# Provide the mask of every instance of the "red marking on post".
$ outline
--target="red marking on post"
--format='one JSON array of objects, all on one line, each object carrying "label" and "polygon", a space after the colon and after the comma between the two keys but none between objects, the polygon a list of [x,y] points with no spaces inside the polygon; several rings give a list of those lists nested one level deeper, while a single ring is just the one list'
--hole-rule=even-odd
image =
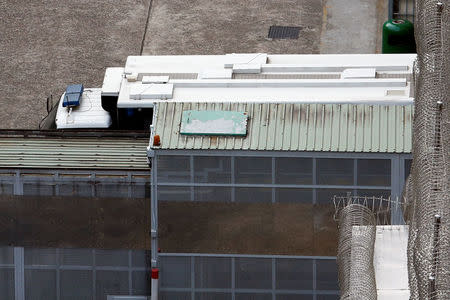
[{"label": "red marking on post", "polygon": [[155,268],[152,268],[151,273],[151,279],[158,279],[159,277],[159,269]]}]

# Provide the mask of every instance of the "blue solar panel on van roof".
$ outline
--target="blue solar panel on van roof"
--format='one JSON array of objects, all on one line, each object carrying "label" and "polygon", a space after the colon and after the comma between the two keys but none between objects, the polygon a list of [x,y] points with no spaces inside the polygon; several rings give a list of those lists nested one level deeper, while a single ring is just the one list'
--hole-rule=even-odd
[{"label": "blue solar panel on van roof", "polygon": [[67,106],[71,107],[74,106],[79,106],[81,98],[84,88],[82,84],[76,84],[72,85],[68,85],[66,89],[65,95],[63,101],[63,107],[67,107]]}]

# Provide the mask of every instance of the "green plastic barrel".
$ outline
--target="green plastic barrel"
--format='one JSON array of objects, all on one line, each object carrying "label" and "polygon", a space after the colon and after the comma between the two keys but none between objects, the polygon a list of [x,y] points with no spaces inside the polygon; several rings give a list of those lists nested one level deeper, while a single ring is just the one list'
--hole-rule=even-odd
[{"label": "green plastic barrel", "polygon": [[416,48],[414,36],[414,28],[413,24],[409,21],[404,19],[396,19],[387,21],[383,24],[382,53],[416,53]]}]

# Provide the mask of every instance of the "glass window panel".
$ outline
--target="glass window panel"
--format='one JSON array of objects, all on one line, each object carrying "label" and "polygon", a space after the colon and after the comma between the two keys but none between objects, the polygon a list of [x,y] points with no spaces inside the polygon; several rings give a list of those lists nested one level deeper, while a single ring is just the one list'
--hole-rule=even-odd
[{"label": "glass window panel", "polygon": [[23,186],[23,195],[30,196],[55,196],[55,184],[50,184],[46,183],[46,184],[39,182],[35,182],[33,183],[24,183]]},{"label": "glass window panel", "polygon": [[313,290],[313,260],[293,259],[276,259],[276,289],[303,290]]},{"label": "glass window panel", "polygon": [[345,196],[347,196],[349,192],[351,196],[352,195],[354,194],[352,189],[317,189],[316,192],[316,203],[321,204],[332,204],[333,202],[333,197],[336,196],[340,197]]},{"label": "glass window panel", "polygon": [[150,194],[151,190],[150,183],[145,183],[147,184],[132,184],[131,187],[131,197],[134,198],[145,198],[150,199]]},{"label": "glass window panel", "polygon": [[270,293],[236,293],[235,298],[237,300],[272,300],[272,294]]},{"label": "glass window panel", "polygon": [[14,248],[12,247],[0,247],[0,264],[14,264]]},{"label": "glass window panel", "polygon": [[64,265],[90,266],[93,265],[93,253],[92,249],[77,249],[61,248],[62,249],[59,249],[60,265]]},{"label": "glass window panel", "polygon": [[410,159],[405,159],[404,163],[404,167],[405,179],[406,180],[410,173],[412,164],[412,160]]},{"label": "glass window panel", "polygon": [[144,250],[132,250],[132,266],[135,267],[149,267],[150,251]]},{"label": "glass window panel", "polygon": [[221,156],[223,157],[203,156],[194,156],[194,182],[203,183],[231,183],[231,157]]},{"label": "glass window panel", "polygon": [[189,187],[183,187],[163,186],[158,186],[157,194],[158,200],[159,201],[191,201],[191,188]]},{"label": "glass window panel", "polygon": [[98,181],[95,185],[95,193],[96,197],[104,198],[109,197],[124,198],[128,197],[128,187],[129,183],[123,183],[125,182],[117,183],[98,183]]},{"label": "glass window panel", "polygon": [[338,281],[337,265],[335,260],[316,260],[316,290],[339,290]]},{"label": "glass window panel", "polygon": [[178,182],[183,183],[190,182],[190,156],[158,156],[157,167],[157,178],[158,182]]},{"label": "glass window panel", "polygon": [[275,192],[276,196],[276,202],[287,203],[312,203],[313,199],[313,190],[311,189],[306,189],[286,188],[276,188]]},{"label": "glass window panel", "polygon": [[276,174],[275,179],[277,184],[313,184],[313,174],[312,170],[313,166],[312,158],[276,158],[276,165],[275,170]]},{"label": "glass window panel", "polygon": [[96,295],[95,300],[107,300],[107,295],[129,295],[128,282],[128,272],[124,271],[102,271],[96,270],[96,280],[95,284],[96,288]]},{"label": "glass window panel", "polygon": [[235,157],[235,169],[236,173],[235,178],[236,183],[243,183],[268,184],[272,183],[272,158],[268,157]]},{"label": "glass window panel", "polygon": [[359,189],[361,190],[357,190],[356,193],[358,196],[362,196],[373,197],[373,196],[377,197],[381,197],[386,198],[390,197],[391,193],[391,191],[389,190],[385,190],[367,189]]},{"label": "glass window panel", "polygon": [[197,288],[231,288],[231,258],[211,257],[195,257],[195,284]]},{"label": "glass window panel", "polygon": [[59,184],[59,195],[64,196],[69,196],[88,197],[92,197],[92,185],[94,184],[87,182],[75,182],[73,183],[65,183]]},{"label": "glass window panel", "polygon": [[[196,292],[195,295],[195,300],[230,300],[233,298],[232,297],[231,293],[211,292]],[[185,299],[189,299],[191,298],[187,298]]]},{"label": "glass window panel", "polygon": [[230,202],[231,200],[231,188],[225,187],[215,187],[212,186],[208,187],[194,187],[194,200],[197,201],[222,202]]},{"label": "glass window panel", "polygon": [[272,286],[272,264],[271,259],[259,258],[236,258],[235,263],[236,261],[235,271],[236,269],[236,288],[243,288],[266,289]]},{"label": "glass window panel", "polygon": [[263,202],[270,203],[272,200],[272,188],[263,188],[255,187],[253,188],[235,188],[235,198],[236,202],[254,202],[258,203]]},{"label": "glass window panel", "polygon": [[151,289],[150,282],[150,276],[148,272],[144,271],[133,271],[132,274],[132,293],[133,295],[142,296],[150,296]]},{"label": "glass window panel", "polygon": [[25,269],[25,300],[41,300],[56,299],[56,270],[29,270]]},{"label": "glass window panel", "polygon": [[14,191],[14,185],[9,183],[0,183],[0,195],[13,195]]},{"label": "glass window panel", "polygon": [[24,251],[24,261],[25,265],[56,265],[57,263],[56,253],[56,249],[34,248],[25,248]]},{"label": "glass window panel", "polygon": [[88,270],[60,270],[60,286],[61,300],[93,300],[93,272]]},{"label": "glass window panel", "polygon": [[15,295],[14,286],[15,286],[14,279],[14,269],[10,268],[4,268],[0,269],[0,299],[14,299]]},{"label": "glass window panel", "polygon": [[357,185],[376,186],[391,186],[391,161],[384,159],[359,159],[357,162],[358,176]]},{"label": "glass window panel", "polygon": [[112,250],[96,249],[95,252],[96,265],[99,266],[128,266],[128,250]]},{"label": "glass window panel", "polygon": [[317,300],[339,300],[340,298],[340,296],[338,295],[322,295],[318,294],[316,297]]},{"label": "glass window panel", "polygon": [[161,300],[190,300],[191,298],[191,293],[189,292],[177,292],[163,291],[159,291],[159,295]]},{"label": "glass window panel", "polygon": [[354,169],[353,165],[354,161],[353,159],[317,159],[317,183],[325,185],[353,185],[354,179]]},{"label": "glass window panel", "polygon": [[191,267],[190,257],[169,257],[162,256],[160,259],[161,266],[160,271],[161,269],[160,277],[161,287],[187,288],[190,287],[191,277]]},{"label": "glass window panel", "polygon": [[276,296],[276,300],[313,300],[313,295],[307,294],[277,294]]}]

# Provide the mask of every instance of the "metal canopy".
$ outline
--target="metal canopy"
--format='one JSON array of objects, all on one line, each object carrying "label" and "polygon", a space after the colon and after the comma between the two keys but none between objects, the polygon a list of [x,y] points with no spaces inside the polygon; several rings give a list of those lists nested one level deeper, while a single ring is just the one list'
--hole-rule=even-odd
[{"label": "metal canopy", "polygon": [[[312,151],[345,152],[390,153],[411,153],[413,106],[388,105],[340,104],[244,103],[158,103],[157,107],[154,134],[160,135],[161,145],[156,149],[177,150],[255,150],[278,151]],[[247,135],[243,137],[233,136],[188,136],[180,133],[183,112],[190,110],[205,111],[216,111],[247,112],[248,118]]]}]

